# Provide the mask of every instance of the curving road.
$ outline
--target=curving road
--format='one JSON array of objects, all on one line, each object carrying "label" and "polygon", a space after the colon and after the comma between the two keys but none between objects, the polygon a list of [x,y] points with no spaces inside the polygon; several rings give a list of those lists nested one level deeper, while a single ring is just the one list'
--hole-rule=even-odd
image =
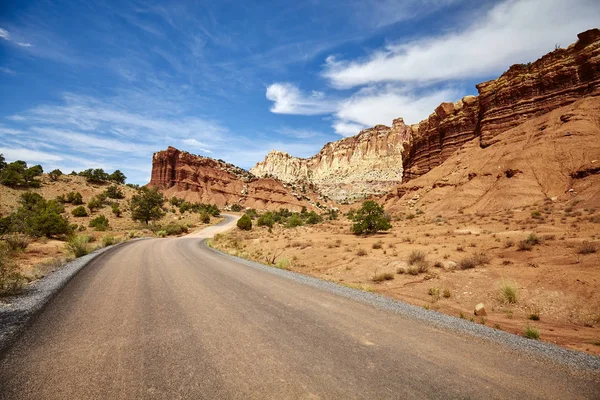
[{"label": "curving road", "polygon": [[0,399],[263,399],[330,398],[334,399],[513,398],[541,399],[598,398],[600,391],[599,374],[566,369],[547,360],[519,354],[497,343],[448,331],[298,282],[280,275],[244,265],[206,249],[197,238],[213,235],[223,226],[190,237],[136,241],[100,255],[66,285],[0,360]]}]

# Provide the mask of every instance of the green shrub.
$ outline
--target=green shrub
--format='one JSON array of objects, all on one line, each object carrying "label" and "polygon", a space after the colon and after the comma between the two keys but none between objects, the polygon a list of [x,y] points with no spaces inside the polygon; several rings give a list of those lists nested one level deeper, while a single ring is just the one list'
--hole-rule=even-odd
[{"label": "green shrub", "polygon": [[39,164],[28,168],[25,161],[19,160],[6,165],[0,172],[0,183],[7,186],[14,187],[40,187],[40,181],[35,179],[37,177],[43,173],[43,169]]},{"label": "green shrub", "polygon": [[524,336],[530,339],[539,340],[540,336],[540,334],[538,330],[530,326],[527,326],[524,332]]},{"label": "green shrub", "polygon": [[210,223],[210,216],[206,211],[202,211],[199,216],[201,222],[206,224]]},{"label": "green shrub", "polygon": [[64,211],[64,206],[59,202],[55,200],[46,200],[40,195],[36,193],[27,192],[22,194],[19,202],[20,206],[16,211],[7,217],[1,219],[0,224],[0,230],[4,232],[17,232],[24,233],[30,236],[38,237],[45,236],[51,237],[70,233],[70,228],[68,220],[61,215]]},{"label": "green shrub", "polygon": [[156,188],[150,189],[142,187],[138,190],[137,194],[133,196],[130,202],[131,216],[133,220],[149,223],[149,221],[161,219],[165,214],[162,208],[165,201],[162,193],[159,192]]},{"label": "green shrub", "polygon": [[163,238],[167,236],[167,232],[164,230],[160,230],[156,232],[156,236],[160,238]]},{"label": "green shrub", "polygon": [[234,204],[230,207],[231,211],[235,212],[239,212],[244,208],[241,205],[237,204]]},{"label": "green shrub", "polygon": [[61,170],[60,169],[56,169],[47,174],[52,181],[57,181],[63,174]]},{"label": "green shrub", "polygon": [[117,218],[121,216],[122,212],[120,209],[119,205],[117,203],[113,203],[112,205],[111,203],[111,208],[112,212]]},{"label": "green shrub", "polygon": [[306,214],[306,223],[312,225],[320,223],[323,221],[323,217],[322,217],[315,212],[313,211],[312,211]]},{"label": "green shrub", "polygon": [[96,210],[104,207],[104,201],[98,196],[96,196],[89,201],[87,205],[90,211],[90,212],[94,212]]},{"label": "green shrub", "polygon": [[117,243],[120,241],[115,236],[109,235],[104,235],[102,238],[102,244],[104,247],[112,245]]},{"label": "green shrub", "polygon": [[93,228],[97,231],[106,231],[109,227],[109,220],[103,215],[99,215],[91,220],[89,223],[89,227]]},{"label": "green shrub", "polygon": [[275,220],[274,222],[273,214],[270,212],[266,212],[258,218],[257,223],[258,226],[266,226],[270,228],[274,226]]},{"label": "green shrub", "polygon": [[65,203],[71,203],[74,205],[82,205],[83,203],[83,198],[80,192],[71,192],[67,194]]},{"label": "green shrub", "polygon": [[304,223],[300,217],[299,214],[296,213],[291,216],[288,219],[286,223],[286,227],[289,228],[293,228],[304,225]]},{"label": "green shrub", "polygon": [[71,212],[74,217],[87,217],[88,215],[87,211],[86,211],[85,207],[81,206],[77,206],[79,207],[74,208]]},{"label": "green shrub", "polygon": [[108,198],[115,199],[122,199],[125,197],[121,188],[120,188],[116,185],[111,185],[106,189],[105,193]]},{"label": "green shrub", "polygon": [[81,257],[88,254],[90,251],[89,247],[90,237],[86,235],[75,235],[70,237],[66,244],[67,250],[73,254],[76,258]]},{"label": "green shrub", "polygon": [[171,236],[172,235],[179,235],[183,233],[187,233],[188,231],[188,227],[173,223],[170,223],[163,228],[167,235]]},{"label": "green shrub", "polygon": [[385,214],[382,206],[371,200],[369,200],[364,202],[361,208],[354,214],[352,230],[356,235],[365,234],[373,234],[377,232],[390,229],[391,225]]},{"label": "green shrub", "polygon": [[251,230],[252,228],[252,222],[249,216],[245,214],[237,221],[237,227],[242,230]]},{"label": "green shrub", "polygon": [[258,217],[258,211],[257,213],[256,209],[251,208],[251,209],[246,210],[245,213],[246,214],[252,219],[254,219]]},{"label": "green shrub", "polygon": [[11,251],[8,244],[0,242],[0,296],[15,294],[19,292],[25,283],[25,277],[20,272],[18,267],[11,257]]}]

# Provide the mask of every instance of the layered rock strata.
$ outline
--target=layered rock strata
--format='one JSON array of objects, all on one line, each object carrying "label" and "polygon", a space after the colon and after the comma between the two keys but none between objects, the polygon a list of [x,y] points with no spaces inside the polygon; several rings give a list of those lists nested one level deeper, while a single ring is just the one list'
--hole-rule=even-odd
[{"label": "layered rock strata", "polygon": [[239,204],[245,207],[260,209],[276,209],[283,207],[298,211],[304,206],[310,208],[319,200],[324,204],[325,202],[304,186],[296,189],[277,180],[269,178],[259,178],[248,172],[231,164],[181,151],[170,146],[167,150],[158,152],[153,155],[151,180],[149,186],[158,188],[168,197],[176,196],[188,200],[216,204],[221,207],[226,205]]}]

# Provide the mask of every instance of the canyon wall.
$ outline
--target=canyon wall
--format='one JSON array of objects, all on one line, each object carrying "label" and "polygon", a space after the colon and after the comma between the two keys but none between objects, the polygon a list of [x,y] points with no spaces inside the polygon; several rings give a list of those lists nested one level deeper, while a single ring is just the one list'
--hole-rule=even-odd
[{"label": "canyon wall", "polygon": [[583,97],[600,95],[600,29],[592,29],[578,35],[578,41],[565,49],[557,49],[545,55],[533,63],[513,65],[498,78],[477,85],[478,97],[469,96],[456,103],[442,103],[430,117],[413,128],[413,134],[404,146],[403,161],[404,172],[403,181],[408,181],[426,173],[450,157],[460,146],[473,139],[478,138],[480,146],[486,147],[494,143],[497,135],[523,123],[529,119],[549,112],[557,108],[570,104]]},{"label": "canyon wall", "polygon": [[407,141],[412,130],[399,118],[389,127],[380,125],[361,131],[358,135],[327,144],[314,156],[306,159],[293,157],[280,151],[271,151],[264,160],[250,170],[254,175],[262,177],[272,176],[285,182],[296,183],[305,182],[314,184],[316,189],[325,196],[339,202],[351,201],[371,195],[384,193],[402,181],[402,159],[403,143]]},{"label": "canyon wall", "polygon": [[209,158],[198,156],[170,147],[166,150],[157,152],[153,155],[151,180],[149,186],[158,188],[168,197],[176,196],[187,200],[215,204],[221,207],[226,205],[239,204],[245,207],[260,209],[278,209],[283,207],[298,211],[304,206],[310,209],[318,202],[326,203],[313,192],[309,191],[304,187],[295,188],[274,179],[266,178],[258,178],[247,171],[227,163]]}]

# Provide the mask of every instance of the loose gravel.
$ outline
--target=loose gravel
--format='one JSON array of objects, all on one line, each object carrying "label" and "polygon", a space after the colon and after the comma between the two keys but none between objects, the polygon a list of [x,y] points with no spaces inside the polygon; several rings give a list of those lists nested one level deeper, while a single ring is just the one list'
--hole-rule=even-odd
[{"label": "loose gravel", "polygon": [[352,288],[336,283],[290,271],[280,269],[230,255],[209,246],[203,241],[202,246],[225,257],[245,265],[338,295],[407,317],[434,325],[438,327],[485,340],[490,340],[507,346],[508,348],[535,356],[546,358],[570,368],[600,371],[600,357],[585,353],[569,350],[550,343],[525,338],[520,336],[431,310],[416,306],[381,295]]},{"label": "loose gravel", "polygon": [[66,264],[59,269],[47,275],[41,279],[26,287],[23,292],[18,295],[3,298],[0,304],[0,353],[6,348],[27,325],[30,319],[42,309],[54,295],[60,291],[79,271],[100,255],[115,248],[136,240],[144,240],[142,238],[105,247],[94,251],[85,256],[76,259]]}]

